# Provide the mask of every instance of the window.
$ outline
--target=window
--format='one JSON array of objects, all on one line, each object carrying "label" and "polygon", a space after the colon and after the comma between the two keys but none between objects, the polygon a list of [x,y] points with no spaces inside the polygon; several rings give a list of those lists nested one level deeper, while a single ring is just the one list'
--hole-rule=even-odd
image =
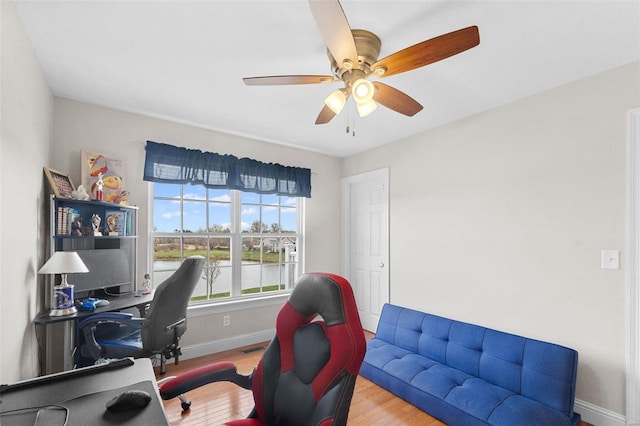
[{"label": "window", "polygon": [[260,194],[224,189],[208,189],[201,185],[188,185],[153,183],[153,228],[150,237],[153,248],[153,281],[159,284],[176,270],[184,258],[193,255],[201,255],[208,259],[203,275],[192,296],[191,303],[228,300],[234,298],[271,294],[290,290],[299,274],[301,261],[299,251],[302,241],[301,227],[302,207],[302,198]]}]

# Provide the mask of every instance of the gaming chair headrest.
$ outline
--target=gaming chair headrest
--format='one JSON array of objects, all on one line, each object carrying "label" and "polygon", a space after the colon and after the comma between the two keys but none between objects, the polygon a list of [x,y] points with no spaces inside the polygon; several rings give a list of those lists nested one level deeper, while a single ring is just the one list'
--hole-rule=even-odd
[{"label": "gaming chair headrest", "polygon": [[334,275],[322,273],[311,273],[302,275],[299,279],[289,299],[289,303],[300,313],[305,316],[317,314],[321,315],[327,326],[332,326],[345,323],[346,322],[342,290],[337,281],[342,280],[347,281],[342,278]]}]

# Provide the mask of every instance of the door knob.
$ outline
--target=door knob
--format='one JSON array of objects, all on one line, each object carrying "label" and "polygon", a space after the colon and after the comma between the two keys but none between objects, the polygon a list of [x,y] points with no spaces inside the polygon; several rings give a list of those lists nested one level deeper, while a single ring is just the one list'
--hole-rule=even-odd
[{"label": "door knob", "polygon": [[384,267],[384,263],[382,262],[381,261],[379,265],[381,268]]}]

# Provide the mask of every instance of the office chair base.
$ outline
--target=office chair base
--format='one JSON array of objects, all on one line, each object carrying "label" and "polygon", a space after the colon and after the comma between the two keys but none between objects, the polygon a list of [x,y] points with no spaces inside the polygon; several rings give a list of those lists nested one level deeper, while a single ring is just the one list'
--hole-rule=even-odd
[{"label": "office chair base", "polygon": [[[182,394],[180,394],[176,396],[180,401],[183,412],[186,411],[190,410],[191,402]],[[176,376],[168,376],[157,381],[156,383],[159,389],[165,383],[172,380],[176,378]]]},{"label": "office chair base", "polygon": [[178,395],[178,398],[181,402],[181,406],[183,411],[187,411],[190,410],[191,402],[192,401],[187,400],[185,396],[183,395]]},{"label": "office chair base", "polygon": [[181,348],[175,345],[164,352],[160,354],[160,369],[159,374],[162,375],[166,374],[166,360],[174,358],[174,365],[179,365],[179,356],[182,355]]}]

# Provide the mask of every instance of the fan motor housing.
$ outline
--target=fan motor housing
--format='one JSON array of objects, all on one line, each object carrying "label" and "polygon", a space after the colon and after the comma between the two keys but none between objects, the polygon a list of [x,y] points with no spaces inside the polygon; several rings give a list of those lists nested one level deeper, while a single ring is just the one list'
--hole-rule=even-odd
[{"label": "fan motor housing", "polygon": [[[352,33],[355,44],[358,57],[358,68],[362,69],[367,74],[369,74],[371,65],[377,61],[381,46],[381,40],[373,33],[367,30],[353,29]],[[349,70],[338,63],[327,49],[327,53],[331,63],[331,68],[332,72],[337,78],[342,79],[342,75]]]}]

